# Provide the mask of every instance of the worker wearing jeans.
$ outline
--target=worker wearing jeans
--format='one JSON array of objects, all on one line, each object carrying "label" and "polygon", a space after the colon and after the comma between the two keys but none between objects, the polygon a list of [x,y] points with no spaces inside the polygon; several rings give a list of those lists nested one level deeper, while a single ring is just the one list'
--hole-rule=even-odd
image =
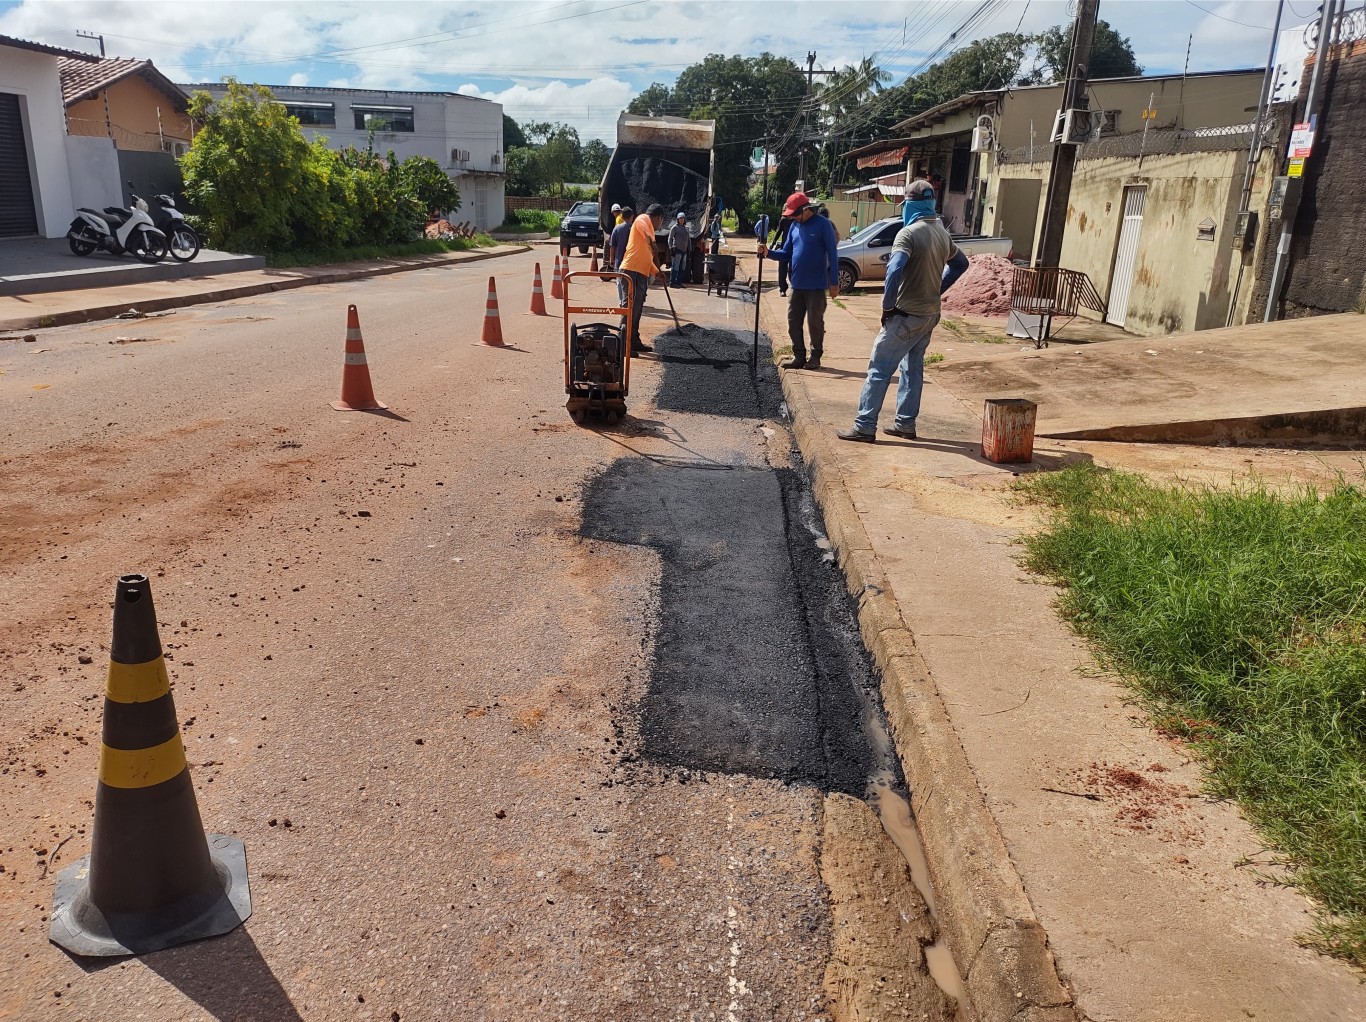
[{"label": "worker wearing jeans", "polygon": [[884,432],[903,439],[917,440],[916,423],[921,404],[925,352],[941,314],[940,296],[969,268],[969,261],[957,247],[935,212],[935,194],[930,182],[917,179],[906,189],[909,223],[898,232],[888,264],[881,318],[882,325],[875,339],[853,427],[837,434],[844,441],[875,443],[878,417],[893,374],[900,371],[895,423]]},{"label": "worker wearing jeans", "polygon": [[676,216],[676,224],[669,230],[668,241],[671,259],[670,286],[681,287],[685,284],[685,276],[692,240],[686,224],[686,213],[679,211]]}]

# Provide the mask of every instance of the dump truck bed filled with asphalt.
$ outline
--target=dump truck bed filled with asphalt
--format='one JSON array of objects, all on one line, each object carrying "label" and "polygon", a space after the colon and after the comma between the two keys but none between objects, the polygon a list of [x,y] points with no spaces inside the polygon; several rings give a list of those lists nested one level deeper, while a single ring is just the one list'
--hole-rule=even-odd
[{"label": "dump truck bed filled with asphalt", "polygon": [[612,224],[611,204],[616,203],[642,213],[654,202],[665,208],[666,228],[673,224],[677,211],[686,213],[690,233],[696,238],[705,232],[710,215],[715,121],[668,117],[653,117],[622,112],[617,121],[617,144],[602,181],[600,210],[604,229],[610,231]]}]

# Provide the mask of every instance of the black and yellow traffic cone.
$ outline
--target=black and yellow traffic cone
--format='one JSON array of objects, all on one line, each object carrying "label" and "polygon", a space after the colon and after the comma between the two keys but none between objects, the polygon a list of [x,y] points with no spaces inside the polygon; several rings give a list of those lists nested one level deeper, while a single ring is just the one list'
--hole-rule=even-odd
[{"label": "black and yellow traffic cone", "polygon": [[144,575],[121,576],[117,586],[90,856],[58,874],[49,939],[74,955],[103,957],[145,953],[228,932],[250,917],[251,908],[243,842],[224,835],[205,835],[189,773],[157,629],[149,581]]}]

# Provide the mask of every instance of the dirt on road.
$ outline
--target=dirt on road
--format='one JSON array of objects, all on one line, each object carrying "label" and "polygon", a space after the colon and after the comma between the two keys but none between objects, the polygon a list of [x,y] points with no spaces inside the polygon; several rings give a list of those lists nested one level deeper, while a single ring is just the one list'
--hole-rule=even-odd
[{"label": "dirt on road", "polygon": [[[823,554],[769,382],[751,386],[739,342],[677,337],[637,367],[632,420],[615,432],[573,427],[562,407],[559,321],[521,315],[533,257],[499,263],[506,351],[476,346],[488,270],[436,270],[207,306],[137,325],[109,323],[44,331],[38,344],[0,344],[0,590],[12,611],[0,629],[5,664],[0,767],[0,1018],[287,1019],[826,1019],[841,1003],[882,1004],[877,1018],[951,1018],[952,1004],[929,977],[922,945],[934,942],[933,919],[862,799],[895,768],[877,742],[878,712],[837,571]],[[205,826],[245,840],[254,901],[251,920],[224,938],[92,967],[46,942],[53,873],[88,853],[114,578],[134,570],[150,575],[187,753]],[[347,304],[358,304],[375,391],[389,414],[335,412]],[[684,292],[679,312],[717,317],[725,303]],[[904,913],[840,910],[886,894]],[[845,879],[878,861],[861,885],[829,883],[832,862]],[[830,792],[848,793],[836,828],[826,815]],[[893,995],[865,996],[890,974]]]}]

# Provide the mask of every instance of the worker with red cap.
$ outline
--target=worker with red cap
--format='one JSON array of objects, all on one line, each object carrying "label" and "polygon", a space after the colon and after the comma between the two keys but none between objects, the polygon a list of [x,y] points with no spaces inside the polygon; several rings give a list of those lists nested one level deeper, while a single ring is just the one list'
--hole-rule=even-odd
[{"label": "worker with red cap", "polygon": [[[823,351],[825,311],[828,297],[834,299],[838,294],[838,235],[830,219],[817,215],[817,210],[804,192],[793,192],[784,204],[783,217],[791,217],[791,225],[786,238],[781,245],[770,249],[761,242],[758,249],[760,257],[769,256],[787,265],[791,294],[788,313],[788,327],[794,356],[782,364],[785,369],[820,369]],[[810,355],[809,359],[803,333],[804,322],[810,333]]]}]

